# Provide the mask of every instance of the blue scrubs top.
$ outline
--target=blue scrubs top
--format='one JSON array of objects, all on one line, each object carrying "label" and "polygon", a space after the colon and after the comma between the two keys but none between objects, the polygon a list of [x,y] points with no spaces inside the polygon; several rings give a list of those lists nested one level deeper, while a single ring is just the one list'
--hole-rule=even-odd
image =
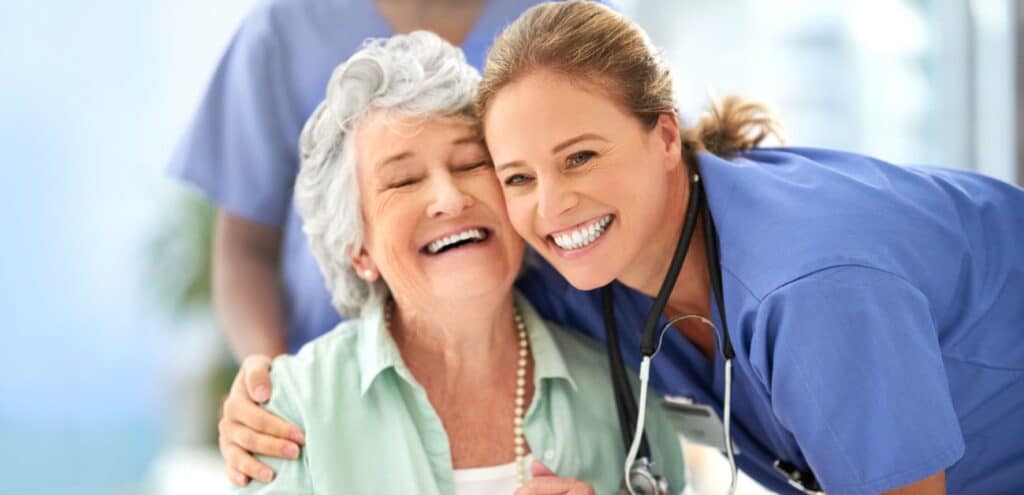
[{"label": "blue scrubs top", "polygon": [[[729,161],[704,153],[699,158],[703,181],[719,233],[726,311],[734,349],[733,429],[741,454],[736,458],[740,468],[773,491],[797,494],[771,466],[776,458],[813,471],[828,494],[872,494],[909,484],[946,469],[949,493],[1024,493],[1024,190],[974,173],[921,167],[899,167],[862,156],[822,149],[756,149]],[[660,392],[691,397],[721,410],[724,381],[721,355],[710,361],[677,332],[669,331],[652,367],[652,383]],[[575,290],[544,263],[519,282],[543,316],[604,339],[599,293]],[[616,287],[616,311],[627,362],[637,367],[640,330],[652,300],[620,285]]]},{"label": "blue scrubs top", "polygon": [[[173,175],[195,186],[222,209],[251,221],[282,229],[281,282],[286,305],[287,341],[291,351],[335,326],[342,319],[331,304],[329,292],[306,241],[292,198],[294,180],[298,172],[298,138],[305,121],[323,97],[332,70],[358,49],[367,37],[390,37],[395,33],[370,0],[271,0],[261,3],[246,17],[222,58],[193,121],[172,158],[169,169]],[[506,25],[539,0],[488,0],[476,23],[462,45],[468,62],[481,69],[487,48]]]}]

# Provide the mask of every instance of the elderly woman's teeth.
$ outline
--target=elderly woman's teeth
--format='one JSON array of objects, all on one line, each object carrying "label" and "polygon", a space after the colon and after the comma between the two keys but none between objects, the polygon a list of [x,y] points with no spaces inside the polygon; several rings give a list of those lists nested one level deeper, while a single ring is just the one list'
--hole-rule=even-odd
[{"label": "elderly woman's teeth", "polygon": [[589,224],[570,232],[555,234],[551,236],[557,246],[566,250],[573,250],[585,247],[593,242],[602,235],[612,219],[612,215],[607,215]]},{"label": "elderly woman's teeth", "polygon": [[477,242],[486,238],[486,231],[483,229],[471,229],[439,239],[430,243],[427,248],[428,254],[435,254],[454,246],[471,242]]}]

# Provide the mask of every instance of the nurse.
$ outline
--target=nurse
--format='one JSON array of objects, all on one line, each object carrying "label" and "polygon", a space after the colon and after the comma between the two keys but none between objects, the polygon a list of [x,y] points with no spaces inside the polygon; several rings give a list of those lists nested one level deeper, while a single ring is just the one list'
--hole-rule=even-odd
[{"label": "nurse", "polygon": [[[739,467],[771,490],[789,494],[819,488],[830,493],[1022,493],[1024,485],[1024,249],[1024,190],[973,173],[922,167],[899,167],[855,154],[800,148],[754,149],[775,124],[760,106],[729,98],[691,129],[681,125],[673,110],[672,81],[667,65],[638,26],[601,6],[576,1],[535,7],[506,29],[489,53],[478,107],[512,224],[545,261],[517,284],[545,317],[603,338],[600,288],[611,282],[625,359],[635,369],[640,360],[640,329],[667,272],[693,195],[702,190],[717,233],[712,237],[698,221],[663,316],[699,315],[718,329],[694,319],[678,322],[666,334],[651,368],[651,382],[658,392],[689,398],[724,414],[725,368],[718,339],[727,324],[734,350],[731,393],[731,429]],[[241,383],[267,385],[258,363],[250,365]],[[712,297],[712,273],[721,273],[722,305]],[[718,263],[710,262],[705,240],[718,247]],[[240,383],[231,400],[246,394]]]},{"label": "nurse", "polygon": [[[973,173],[924,167],[899,167],[859,155],[819,149],[750,149],[775,128],[761,107],[735,99],[726,100],[694,129],[682,128],[673,110],[672,79],[666,64],[638,26],[605,8],[582,2],[534,7],[506,29],[490,51],[477,105],[513,226],[575,289],[594,290],[613,281],[652,297],[659,292],[694,194],[702,187],[717,233],[718,263],[705,247],[706,225],[699,221],[664,316],[695,314],[711,320],[719,332],[727,323],[735,353],[732,390],[733,434],[740,451],[738,465],[769,488],[786,493],[818,487],[829,493],[1024,493],[1024,190]],[[653,364],[653,382],[660,391],[721,407],[724,393],[722,354],[713,327],[694,319],[674,325]],[[547,277],[549,290],[563,294],[565,318],[580,328],[594,329],[595,295],[556,288],[558,279]],[[639,328],[647,305],[622,295],[620,328]],[[711,280],[720,272],[726,321],[720,320]],[[639,331],[626,331],[627,361],[637,362]],[[789,487],[781,472],[805,481]]]}]

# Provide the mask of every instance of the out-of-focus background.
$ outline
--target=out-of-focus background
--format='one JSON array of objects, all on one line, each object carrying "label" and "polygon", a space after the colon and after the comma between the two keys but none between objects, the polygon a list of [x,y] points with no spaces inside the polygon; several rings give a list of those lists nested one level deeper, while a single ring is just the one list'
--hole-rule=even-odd
[{"label": "out-of-focus background", "polygon": [[[166,177],[164,168],[231,36],[254,0],[154,0],[83,2],[45,1],[5,3],[0,25],[0,173],[7,197],[0,248],[0,295],[4,319],[0,349],[0,494],[144,494],[223,493],[226,488],[214,442],[217,408],[234,366],[209,307],[210,206]],[[900,163],[925,163],[974,169],[1014,183],[1024,179],[1024,79],[1024,6],[1019,0],[623,0],[619,8],[645,27],[674,64],[682,112],[693,116],[710,94],[741,93],[771,102],[781,114],[791,144],[851,149]],[[721,460],[711,456],[698,492],[720,493]]]}]

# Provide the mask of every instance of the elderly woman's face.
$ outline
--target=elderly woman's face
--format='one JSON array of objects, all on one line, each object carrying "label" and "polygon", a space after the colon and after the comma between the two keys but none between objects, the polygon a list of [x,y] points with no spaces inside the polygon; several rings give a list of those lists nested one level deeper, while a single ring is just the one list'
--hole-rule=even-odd
[{"label": "elderly woman's face", "polygon": [[463,300],[500,291],[504,293],[510,290],[521,264],[524,244],[509,222],[500,188],[481,138],[471,125],[461,119],[445,118],[412,121],[396,118],[379,111],[366,118],[357,131],[355,141],[365,228],[364,255],[386,281],[393,293],[401,297],[419,297]]}]

